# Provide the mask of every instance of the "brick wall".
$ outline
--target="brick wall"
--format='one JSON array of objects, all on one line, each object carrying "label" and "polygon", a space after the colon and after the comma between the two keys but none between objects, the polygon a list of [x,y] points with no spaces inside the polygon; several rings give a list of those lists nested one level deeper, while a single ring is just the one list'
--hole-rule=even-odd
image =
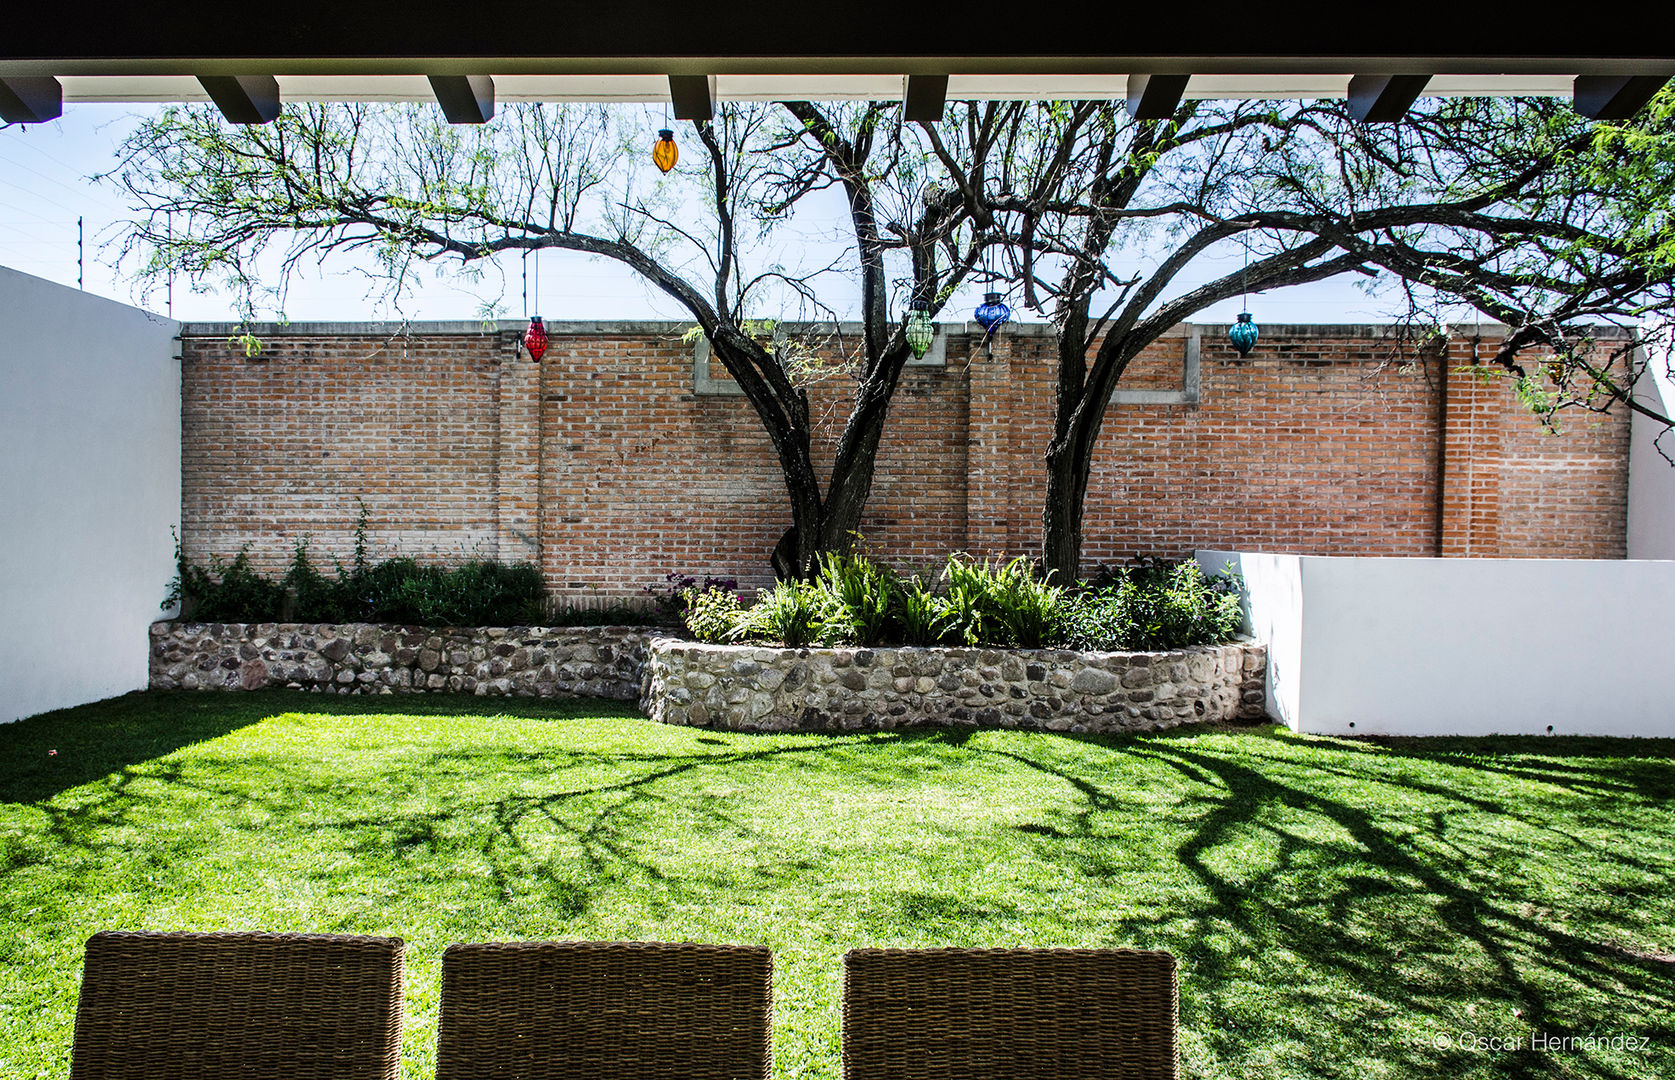
[{"label": "brick wall", "polygon": [[[767,556],[786,524],[784,489],[772,450],[746,401],[696,387],[692,351],[678,324],[557,324],[541,365],[515,354],[516,330],[463,324],[422,326],[405,335],[377,325],[274,327],[256,358],[229,344],[224,327],[188,327],[183,337],[183,543],[189,556],[232,555],[248,542],[256,563],[277,569],[306,534],[315,550],[347,557],[358,495],[371,511],[374,552],[453,560],[476,556],[539,561],[556,596],[571,603],[636,594],[671,570],[768,581]],[[1110,405],[1089,488],[1084,565],[1212,547],[1334,554],[1621,557],[1625,550],[1627,422],[1599,416],[1550,435],[1513,399],[1504,380],[1465,375],[1471,343],[1456,342],[1448,356],[1416,356],[1381,327],[1271,326],[1246,362],[1224,345],[1224,327],[1204,327],[1194,402]],[[909,366],[892,410],[864,530],[869,550],[901,566],[928,566],[953,549],[1000,555],[1037,550],[1044,449],[1051,430],[1051,340],[1035,328],[1011,328],[990,344],[964,333],[949,334],[943,366]],[[1181,390],[1188,337],[1170,336],[1133,364],[1124,389]],[[847,411],[848,383],[838,377],[810,386],[811,411],[822,420],[813,449],[823,477]]]}]

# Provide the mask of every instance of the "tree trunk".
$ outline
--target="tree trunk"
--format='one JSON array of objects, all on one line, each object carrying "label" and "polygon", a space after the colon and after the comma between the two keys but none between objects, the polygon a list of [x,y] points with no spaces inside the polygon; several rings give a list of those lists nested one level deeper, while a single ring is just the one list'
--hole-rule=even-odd
[{"label": "tree trunk", "polygon": [[1047,471],[1043,521],[1042,559],[1044,572],[1051,574],[1055,584],[1066,585],[1078,580],[1082,538],[1082,520],[1085,502],[1087,470],[1077,468],[1077,456],[1067,447],[1056,452],[1050,449],[1046,461]]}]

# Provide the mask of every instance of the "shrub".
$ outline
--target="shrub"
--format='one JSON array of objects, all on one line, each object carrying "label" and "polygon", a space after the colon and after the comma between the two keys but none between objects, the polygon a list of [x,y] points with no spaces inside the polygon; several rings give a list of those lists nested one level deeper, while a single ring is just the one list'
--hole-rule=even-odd
[{"label": "shrub", "polygon": [[1187,560],[1176,563],[1147,561],[1117,572],[1109,585],[1084,592],[1073,600],[1064,620],[1063,642],[1073,648],[1106,650],[1119,649],[1156,651],[1223,642],[1233,638],[1243,621],[1240,606],[1242,580],[1234,573],[1206,577],[1195,561]]},{"label": "shrub", "polygon": [[510,565],[478,560],[455,567],[422,566],[411,558],[395,558],[374,564],[368,560],[365,532],[368,517],[363,506],[357,525],[353,562],[348,569],[334,559],[335,579],[321,572],[310,559],[306,538],[298,543],[286,573],[276,582],[249,567],[248,544],[230,564],[216,557],[209,568],[189,564],[176,541],[177,574],[163,608],[180,603],[183,617],[206,621],[237,622],[288,621],[321,622],[381,621],[433,625],[524,625],[540,622],[543,587],[540,571],[532,565]]},{"label": "shrub", "polygon": [[699,642],[718,643],[731,640],[741,614],[739,597],[730,590],[713,587],[700,588],[688,586],[681,594],[685,607],[684,623]]},{"label": "shrub", "polygon": [[177,573],[161,606],[165,610],[179,603],[182,616],[212,622],[260,622],[278,620],[285,593],[281,585],[268,579],[250,567],[247,543],[229,564],[218,556],[212,557],[210,568],[192,565],[184,556],[179,539],[175,536],[175,553]]},{"label": "shrub", "polygon": [[759,595],[756,604],[735,616],[730,640],[779,643],[792,648],[800,648],[813,643],[820,628],[821,592],[811,583],[782,581]]},{"label": "shrub", "polygon": [[870,644],[890,642],[900,639],[900,586],[893,571],[860,553],[850,554],[828,554],[821,559],[818,573],[811,585],[816,613],[815,637],[823,644],[855,643]]},{"label": "shrub", "polygon": [[945,602],[916,575],[905,581],[898,581],[896,618],[901,630],[901,637],[904,644],[921,646],[936,644],[941,640],[949,625],[949,618]]},{"label": "shrub", "polygon": [[666,625],[679,625],[689,610],[689,603],[686,598],[687,590],[695,590],[700,593],[715,589],[737,592],[738,586],[737,579],[706,576],[700,581],[693,576],[678,572],[668,572],[661,585],[647,585],[642,590],[651,603],[657,622]]},{"label": "shrub", "polygon": [[1054,642],[1063,604],[1063,590],[1036,576],[1029,560],[1021,556],[1003,565],[998,560],[992,564],[958,554],[951,556],[943,575],[947,585],[944,609],[942,638],[964,645],[990,644],[1035,649]]}]

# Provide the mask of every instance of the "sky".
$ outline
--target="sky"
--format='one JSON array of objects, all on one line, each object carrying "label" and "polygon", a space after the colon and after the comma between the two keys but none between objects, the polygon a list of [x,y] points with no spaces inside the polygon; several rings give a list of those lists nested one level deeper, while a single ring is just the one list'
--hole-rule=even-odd
[{"label": "sky", "polygon": [[[0,128],[0,265],[71,286],[123,301],[186,321],[228,321],[236,318],[231,295],[194,292],[182,281],[171,292],[140,297],[126,270],[113,265],[129,210],[120,189],[91,178],[116,166],[115,149],[143,117],[164,106],[69,104],[62,118],[47,124]],[[285,312],[292,321],[401,319],[447,320],[480,318],[485,298],[498,299],[501,316],[516,319],[537,311],[549,321],[648,318],[683,319],[686,313],[615,262],[549,250],[540,255],[539,294],[533,309],[524,308],[522,266],[514,259],[476,286],[434,274],[396,310],[368,290],[365,274],[371,264],[342,256],[309,271],[292,285]],[[1259,324],[1390,322],[1395,300],[1368,296],[1347,279],[1254,295],[1248,304]],[[812,245],[843,227],[844,209],[836,190],[797,221],[797,238]],[[1183,288],[1237,268],[1238,253],[1230,252],[1222,262],[1200,259],[1199,277],[1181,282]],[[1195,322],[1231,322],[1242,306],[1234,299],[1203,312]],[[945,323],[968,317],[981,298],[975,294],[958,299],[940,319]],[[634,165],[650,169],[649,150],[654,134],[648,131],[647,160]]]}]

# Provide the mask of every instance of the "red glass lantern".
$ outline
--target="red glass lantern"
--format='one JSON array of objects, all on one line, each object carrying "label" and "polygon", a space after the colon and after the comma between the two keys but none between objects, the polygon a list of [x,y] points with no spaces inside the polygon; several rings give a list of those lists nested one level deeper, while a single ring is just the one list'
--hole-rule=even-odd
[{"label": "red glass lantern", "polygon": [[533,361],[539,362],[547,349],[548,345],[548,336],[541,317],[537,315],[532,317],[523,337],[523,345]]}]

